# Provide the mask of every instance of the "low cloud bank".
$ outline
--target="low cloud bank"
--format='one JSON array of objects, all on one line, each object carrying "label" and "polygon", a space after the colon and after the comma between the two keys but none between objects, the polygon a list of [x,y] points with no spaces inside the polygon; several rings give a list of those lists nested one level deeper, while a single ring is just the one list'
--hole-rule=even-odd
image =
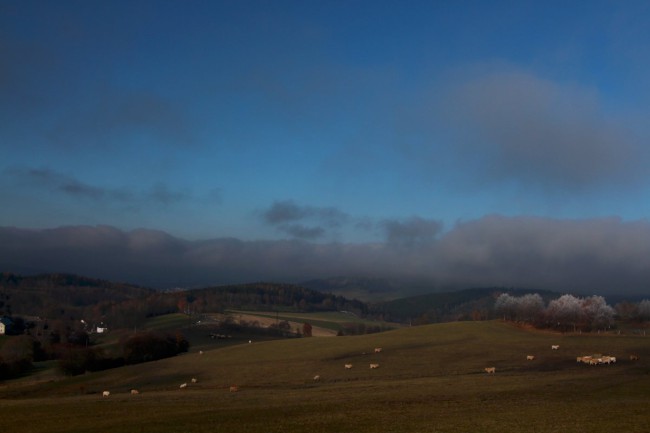
[{"label": "low cloud bank", "polygon": [[309,279],[344,275],[411,280],[430,284],[432,288],[444,290],[481,286],[508,286],[557,290],[583,294],[639,295],[646,293],[650,282],[650,221],[625,222],[617,218],[572,220],[492,215],[458,224],[446,233],[439,233],[439,227],[414,219],[417,232],[406,231],[405,227],[389,226],[389,232],[409,241],[359,244],[330,243],[324,244],[295,240],[247,241],[225,238],[189,242],[159,231],[143,229],[124,231],[108,226],[77,226],[38,230],[0,226],[0,270],[24,273],[49,272],[66,272],[163,288],[265,281],[298,282]]}]

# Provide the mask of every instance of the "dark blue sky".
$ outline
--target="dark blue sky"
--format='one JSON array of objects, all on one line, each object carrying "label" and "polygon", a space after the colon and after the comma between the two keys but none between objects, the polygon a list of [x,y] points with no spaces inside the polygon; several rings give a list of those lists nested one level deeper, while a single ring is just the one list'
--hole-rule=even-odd
[{"label": "dark blue sky", "polygon": [[[242,264],[240,276],[212,273],[201,282],[212,283],[227,279],[246,280],[248,275],[299,278],[313,274],[394,272],[442,283],[461,281],[530,283],[524,276],[508,276],[500,257],[516,254],[523,237],[528,257],[559,276],[552,283],[570,286],[587,277],[572,262],[602,263],[636,291],[642,285],[638,262],[647,264],[649,250],[631,250],[628,240],[650,237],[648,114],[650,91],[650,6],[647,2],[471,1],[53,1],[7,0],[0,3],[0,197],[4,204],[0,219],[4,231],[27,230],[37,250],[46,231],[61,227],[104,249],[97,235],[105,226],[130,239],[137,233],[160,233],[194,245],[230,239],[248,247],[264,245],[256,260],[266,271],[252,272]],[[27,254],[19,262],[15,244],[7,246],[6,268],[47,269],[54,266]],[[299,272],[288,272],[296,263],[278,253],[279,244],[311,264]],[[206,267],[219,268],[221,257],[205,256],[191,248],[193,257]],[[391,255],[398,244],[409,263],[396,265]],[[56,237],[60,255],[77,241]],[[335,266],[343,246],[355,256]],[[572,243],[565,246],[569,224]]]}]

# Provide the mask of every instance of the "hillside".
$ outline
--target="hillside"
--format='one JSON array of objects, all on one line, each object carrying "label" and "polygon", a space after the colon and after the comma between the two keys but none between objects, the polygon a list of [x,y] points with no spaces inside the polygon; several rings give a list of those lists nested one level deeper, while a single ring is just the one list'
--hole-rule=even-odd
[{"label": "hillside", "polygon": [[44,274],[33,276],[24,276],[3,272],[0,276],[0,314],[37,317],[52,319],[110,321],[113,328],[125,326],[130,327],[135,326],[147,317],[179,311],[190,313],[217,312],[227,309],[272,310],[301,312],[346,310],[362,315],[367,313],[367,305],[362,302],[289,284],[264,282],[163,292],[130,284],[113,282],[67,274]]},{"label": "hillside", "polygon": [[309,289],[298,285],[267,282],[254,283],[213,287],[189,290],[185,292],[190,301],[198,308],[207,311],[213,311],[226,308],[238,309],[266,310],[273,308],[288,311],[302,312],[319,311],[333,311],[344,310],[353,311],[358,314],[365,314],[368,306],[363,302],[332,294]]},{"label": "hillside", "polygon": [[394,281],[379,278],[339,277],[333,277],[310,280],[302,282],[301,285],[311,289],[326,293],[331,293],[342,296],[359,299],[368,302],[382,301],[396,298],[401,296],[409,290],[402,284]]},{"label": "hillside", "polygon": [[432,293],[402,298],[371,304],[368,312],[376,317],[381,317],[383,320],[415,324],[437,323],[464,320],[483,320],[495,318],[493,310],[495,300],[502,292],[518,296],[530,293],[537,293],[547,301],[561,295],[551,291],[530,290],[494,287],[496,288],[474,288],[450,292]]},{"label": "hillside", "polygon": [[71,312],[75,316],[85,308],[95,306],[106,302],[117,303],[137,299],[144,299],[155,292],[153,290],[131,284],[114,282],[68,274],[41,274],[33,276],[23,276],[5,272],[0,274],[0,292],[4,298],[4,313],[9,315],[13,314],[46,317],[61,316],[61,310]]},{"label": "hillside", "polygon": [[[39,419],[28,427],[34,433],[58,431],[75,432],[118,430],[124,432],[154,431],[164,433],[182,430],[189,433],[242,430],[253,433],[328,431],[381,432],[413,432],[434,431],[444,433],[480,431],[485,433],[579,431],[602,433],[621,430],[641,433],[647,426],[647,396],[650,347],[644,337],[610,335],[558,334],[525,330],[498,321],[466,322],[422,326],[357,337],[293,339],[244,344],[191,353],[174,358],[69,378],[23,378],[0,386],[3,410],[3,426],[10,431],[24,429],[26,420]],[[614,365],[588,366],[576,363],[576,356],[607,352],[620,360]],[[486,374],[483,368],[496,366],[496,374]],[[65,418],[65,430],[54,428]],[[632,352],[640,357],[639,361],[628,360]],[[534,361],[525,360],[528,353],[536,356]],[[370,363],[380,364],[378,369],[368,369]],[[100,396],[103,390],[111,391],[109,397]],[[129,394],[134,387],[140,391],[138,395]],[[228,392],[236,384],[238,392]],[[551,351],[553,343],[561,347]]]},{"label": "hillside", "polygon": [[[67,274],[51,274],[28,277],[3,272],[0,276],[0,315],[40,317],[51,320],[103,322],[113,329],[139,327],[149,317],[179,312],[192,316],[213,313],[222,313],[227,310],[298,313],[327,312],[347,312],[362,318],[413,325],[465,320],[486,320],[495,318],[494,303],[499,294],[506,293],[516,296],[532,293],[539,294],[545,302],[558,298],[560,293],[549,291],[496,287],[490,288],[476,288],[447,292],[437,292],[381,301],[365,302],[339,294],[312,289],[301,285],[272,282],[261,282],[162,292],[128,284],[111,282]],[[337,286],[342,292],[355,289],[386,295],[395,283],[383,280],[338,278],[312,281],[310,285],[324,289]]]}]

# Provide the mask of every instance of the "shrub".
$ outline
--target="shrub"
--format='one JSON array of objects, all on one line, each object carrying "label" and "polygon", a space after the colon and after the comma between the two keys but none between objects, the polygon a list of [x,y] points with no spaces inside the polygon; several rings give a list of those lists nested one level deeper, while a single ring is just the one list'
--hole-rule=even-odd
[{"label": "shrub", "polygon": [[185,337],[180,333],[172,334],[160,332],[147,332],[137,334],[125,340],[122,345],[124,360],[125,364],[133,364],[156,360],[173,356],[183,352],[187,352],[189,348],[189,343]]}]

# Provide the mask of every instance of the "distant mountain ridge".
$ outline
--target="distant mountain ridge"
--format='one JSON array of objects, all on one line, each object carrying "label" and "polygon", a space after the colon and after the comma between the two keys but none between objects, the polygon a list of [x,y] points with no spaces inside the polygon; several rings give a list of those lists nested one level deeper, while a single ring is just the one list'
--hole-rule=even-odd
[{"label": "distant mountain ridge", "polygon": [[418,281],[400,280],[381,278],[360,277],[338,276],[339,277],[324,278],[309,280],[299,283],[302,285],[309,288],[320,291],[354,298],[370,302],[388,301],[394,299],[439,291],[439,289],[429,283],[423,283]]}]

